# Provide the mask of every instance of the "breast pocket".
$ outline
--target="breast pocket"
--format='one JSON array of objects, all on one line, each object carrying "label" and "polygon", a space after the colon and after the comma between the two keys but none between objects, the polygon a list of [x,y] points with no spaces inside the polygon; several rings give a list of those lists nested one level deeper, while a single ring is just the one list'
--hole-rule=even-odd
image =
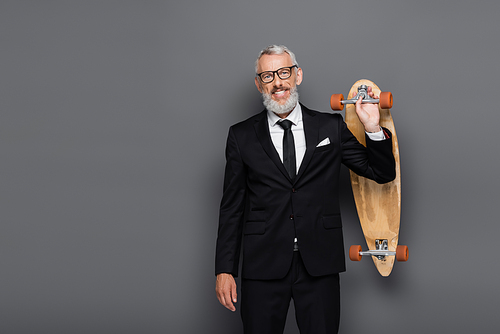
[{"label": "breast pocket", "polygon": [[335,214],[337,215],[326,216],[322,218],[324,228],[327,229],[342,228],[342,224],[341,215],[339,214]]},{"label": "breast pocket", "polygon": [[328,144],[323,146],[317,147],[316,146],[314,153],[317,154],[315,153],[320,153],[328,151],[332,151],[333,150],[333,146],[332,144]]},{"label": "breast pocket", "polygon": [[254,235],[264,234],[266,229],[266,225],[267,217],[265,209],[257,208],[251,210],[246,221],[244,228],[244,234],[249,235],[256,234]]}]

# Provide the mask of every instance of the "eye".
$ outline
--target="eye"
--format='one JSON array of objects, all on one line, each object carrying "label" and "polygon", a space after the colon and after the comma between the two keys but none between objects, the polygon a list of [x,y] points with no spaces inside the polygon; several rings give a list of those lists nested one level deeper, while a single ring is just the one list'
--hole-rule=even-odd
[{"label": "eye", "polygon": [[283,69],[278,73],[282,76],[289,76],[290,74],[290,70],[288,69]]},{"label": "eye", "polygon": [[267,80],[271,80],[273,78],[273,74],[270,72],[264,72],[266,73],[262,73],[261,76],[262,80],[266,81]]}]

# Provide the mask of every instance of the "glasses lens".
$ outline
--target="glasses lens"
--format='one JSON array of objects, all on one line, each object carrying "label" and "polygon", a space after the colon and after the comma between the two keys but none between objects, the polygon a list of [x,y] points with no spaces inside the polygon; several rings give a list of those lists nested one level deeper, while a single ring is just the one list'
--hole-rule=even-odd
[{"label": "glasses lens", "polygon": [[261,77],[262,82],[267,83],[273,81],[274,77],[273,72],[265,72],[260,74],[260,79]]},{"label": "glasses lens", "polygon": [[277,72],[279,77],[282,79],[286,79],[290,77],[291,75],[291,68],[282,68]]}]

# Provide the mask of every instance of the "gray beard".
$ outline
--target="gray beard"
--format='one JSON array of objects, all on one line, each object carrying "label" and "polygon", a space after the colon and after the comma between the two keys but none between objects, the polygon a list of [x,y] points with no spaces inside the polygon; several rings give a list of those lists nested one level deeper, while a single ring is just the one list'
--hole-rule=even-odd
[{"label": "gray beard", "polygon": [[292,111],[295,107],[299,99],[298,91],[296,86],[290,89],[290,95],[285,104],[282,105],[272,99],[271,94],[262,93],[263,103],[267,110],[279,115],[288,113]]}]

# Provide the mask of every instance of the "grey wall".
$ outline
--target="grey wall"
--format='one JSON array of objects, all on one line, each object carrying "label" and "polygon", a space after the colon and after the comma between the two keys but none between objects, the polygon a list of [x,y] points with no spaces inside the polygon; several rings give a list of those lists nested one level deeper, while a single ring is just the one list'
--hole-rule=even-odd
[{"label": "grey wall", "polygon": [[[380,277],[370,260],[348,264],[348,271],[341,276],[343,305],[341,333],[384,333],[387,328],[403,333],[492,333],[500,330],[497,244],[499,228],[498,127],[500,120],[498,102],[500,3],[495,0],[457,1],[283,1],[1,1],[0,5],[0,333],[241,333],[239,314],[231,313],[218,304],[214,292],[213,259],[224,162],[224,147],[228,126],[261,110],[260,97],[253,84],[253,63],[259,50],[272,43],[285,44],[295,52],[304,71],[304,82],[300,87],[301,101],[310,108],[328,111],[331,93],[345,93],[359,78],[368,78],[395,95],[393,113],[400,145],[402,170],[402,215],[401,242],[410,246],[410,262],[397,263],[389,279]],[[348,179],[348,170],[343,170],[343,199],[346,245],[363,243]],[[291,317],[285,333],[298,333]]]}]

